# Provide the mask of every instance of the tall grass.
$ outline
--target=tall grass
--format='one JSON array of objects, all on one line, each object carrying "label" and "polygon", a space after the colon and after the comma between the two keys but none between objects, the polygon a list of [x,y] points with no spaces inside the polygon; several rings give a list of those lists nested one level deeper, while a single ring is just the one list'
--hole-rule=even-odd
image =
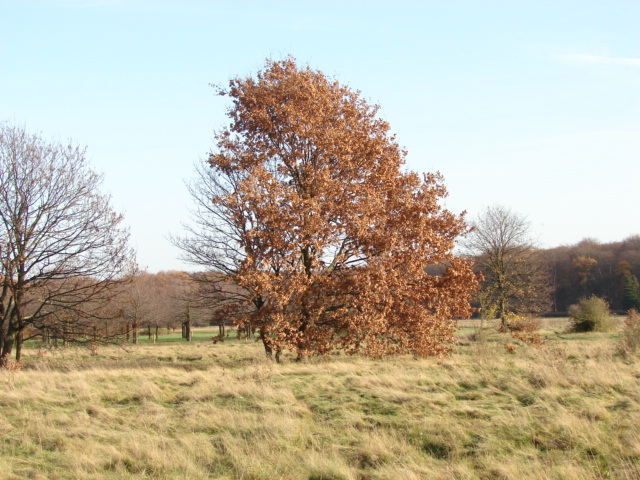
[{"label": "tall grass", "polygon": [[489,327],[480,336],[464,333],[453,357],[420,359],[405,357],[377,361],[338,355],[296,363],[289,360],[279,365],[264,360],[259,344],[241,342],[213,345],[209,343],[139,345],[131,348],[100,347],[97,355],[82,349],[53,350],[39,356],[35,349],[26,352],[26,363],[20,371],[0,371],[0,479],[346,479],[543,479],[640,478],[640,365],[636,356],[617,357],[615,334],[566,334],[542,329],[548,340],[539,349],[522,345],[512,354],[506,354],[503,343],[512,337]]}]

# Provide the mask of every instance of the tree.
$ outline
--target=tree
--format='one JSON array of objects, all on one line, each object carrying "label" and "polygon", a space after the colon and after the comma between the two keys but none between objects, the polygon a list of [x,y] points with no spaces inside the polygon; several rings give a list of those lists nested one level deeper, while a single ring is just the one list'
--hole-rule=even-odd
[{"label": "tree", "polygon": [[[228,112],[232,125],[216,134],[217,146],[208,159],[210,170],[199,169],[199,180],[191,189],[198,206],[190,235],[177,242],[190,260],[219,274],[220,284],[230,281],[239,287],[236,292],[222,292],[221,311],[249,331],[257,328],[267,353],[290,349],[300,357],[343,349],[350,353],[363,352],[375,356],[405,352],[424,355],[445,353],[451,349],[456,317],[470,315],[469,299],[476,282],[468,261],[453,257],[454,242],[467,230],[463,218],[441,208],[438,201],[447,194],[439,174],[419,175],[402,171],[406,154],[389,134],[389,124],[377,116],[378,106],[371,106],[357,93],[309,67],[299,68],[292,57],[281,61],[270,61],[253,77],[231,79],[228,89],[219,89],[219,93],[234,100]],[[429,275],[425,270],[428,265],[444,265],[442,275]]]},{"label": "tree", "polygon": [[625,311],[633,310],[640,311],[640,285],[636,276],[634,275],[630,275],[626,277],[624,282],[623,293],[623,307]]},{"label": "tree", "polygon": [[202,322],[202,312],[198,301],[197,288],[198,284],[193,280],[193,276],[187,273],[178,271],[170,271],[153,274],[138,271],[133,277],[131,283],[120,299],[123,309],[123,319],[128,340],[138,344],[138,336],[140,329],[146,329],[149,339],[156,339],[160,328],[165,328],[169,331],[181,326],[183,338],[190,342],[192,338],[192,327]]},{"label": "tree", "polygon": [[119,299],[124,308],[124,312],[123,319],[126,323],[127,341],[130,339],[133,344],[138,344],[138,340],[139,332],[143,325],[149,324],[154,315],[155,300],[155,291],[152,284],[153,276],[145,272],[137,272],[132,277],[129,287],[123,292]]},{"label": "tree", "polygon": [[477,267],[484,277],[480,287],[481,308],[491,310],[501,321],[502,328],[505,328],[509,314],[537,313],[549,307],[551,295],[549,276],[538,257],[538,253],[529,236],[529,224],[525,218],[502,206],[491,206],[473,222],[474,229],[466,240],[466,246],[470,254],[475,256]]},{"label": "tree", "polygon": [[98,192],[102,178],[88,167],[84,148],[47,142],[37,135],[30,135],[22,128],[0,124],[0,340],[3,358],[9,355],[16,344],[16,359],[20,359],[20,348],[26,331],[57,330],[62,324],[68,337],[97,334],[96,320],[115,313],[105,307],[105,302],[114,295],[133,264],[133,253],[128,244],[129,232],[121,226],[122,217],[112,211],[109,197]]},{"label": "tree", "polygon": [[170,301],[171,308],[170,309],[173,319],[179,321],[183,339],[190,342],[192,339],[192,328],[201,315],[199,316],[197,288],[198,284],[194,281],[193,276],[187,273],[174,271],[159,275],[166,276],[166,282],[168,291],[165,295]]}]

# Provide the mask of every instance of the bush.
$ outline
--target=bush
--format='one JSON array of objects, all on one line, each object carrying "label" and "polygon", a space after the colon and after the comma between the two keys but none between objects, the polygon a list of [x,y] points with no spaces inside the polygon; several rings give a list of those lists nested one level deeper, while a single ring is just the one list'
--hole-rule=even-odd
[{"label": "bush", "polygon": [[512,337],[521,341],[528,345],[539,347],[545,342],[540,336],[540,323],[531,316],[525,317],[519,316],[515,314],[509,314],[507,318],[507,328],[511,333]]},{"label": "bush", "polygon": [[636,353],[640,348],[640,313],[634,309],[631,309],[628,313],[628,315],[624,322],[625,326],[620,341],[620,345],[619,345],[621,353]]},{"label": "bush", "polygon": [[591,297],[581,299],[578,304],[569,306],[569,314],[572,320],[572,325],[571,330],[574,332],[588,332],[592,331],[603,332],[611,331],[615,329],[615,323],[611,317],[608,303],[603,299],[593,295]]}]

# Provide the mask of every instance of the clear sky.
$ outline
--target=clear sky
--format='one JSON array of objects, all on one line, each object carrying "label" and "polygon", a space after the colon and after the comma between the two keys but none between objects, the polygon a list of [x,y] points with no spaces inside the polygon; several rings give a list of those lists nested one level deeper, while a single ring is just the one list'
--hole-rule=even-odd
[{"label": "clear sky", "polygon": [[85,144],[94,167],[105,174],[104,189],[112,195],[114,209],[124,212],[141,265],[152,271],[187,268],[166,237],[180,232],[191,204],[183,182],[192,176],[194,162],[203,161],[213,146],[212,133],[227,124],[225,99],[215,96],[210,84],[225,84],[232,76],[253,74],[267,58],[280,59],[289,54],[362,92],[365,98],[381,106],[381,113],[408,151],[408,167],[419,172],[440,170],[450,191],[445,206],[455,212],[466,210],[471,218],[490,205],[502,204],[529,218],[533,233],[542,248],[575,243],[588,236],[607,243],[640,233],[640,0],[570,1],[320,1],[0,0],[0,120],[21,125],[50,139]]}]

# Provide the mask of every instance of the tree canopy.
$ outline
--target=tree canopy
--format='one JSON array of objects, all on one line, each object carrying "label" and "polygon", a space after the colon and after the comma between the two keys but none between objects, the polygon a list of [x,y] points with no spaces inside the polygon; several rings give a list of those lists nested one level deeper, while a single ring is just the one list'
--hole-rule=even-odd
[{"label": "tree canopy", "polygon": [[[198,181],[190,187],[197,205],[189,235],[177,241],[191,261],[223,274],[226,282],[232,280],[241,289],[219,305],[223,314],[233,317],[237,323],[257,329],[268,353],[289,349],[301,356],[341,349],[375,356],[407,352],[423,355],[446,353],[452,346],[456,318],[471,314],[469,302],[476,280],[468,261],[453,256],[455,240],[467,230],[463,217],[441,208],[439,202],[447,193],[440,174],[421,175],[403,171],[406,153],[389,133],[389,124],[378,116],[378,106],[368,104],[359,93],[308,67],[299,67],[293,57],[280,61],[270,61],[254,76],[233,79],[218,92],[234,101],[228,112],[231,124],[216,135],[216,147],[208,158],[209,169],[199,169]],[[427,274],[427,266],[442,266],[440,276]]]}]

